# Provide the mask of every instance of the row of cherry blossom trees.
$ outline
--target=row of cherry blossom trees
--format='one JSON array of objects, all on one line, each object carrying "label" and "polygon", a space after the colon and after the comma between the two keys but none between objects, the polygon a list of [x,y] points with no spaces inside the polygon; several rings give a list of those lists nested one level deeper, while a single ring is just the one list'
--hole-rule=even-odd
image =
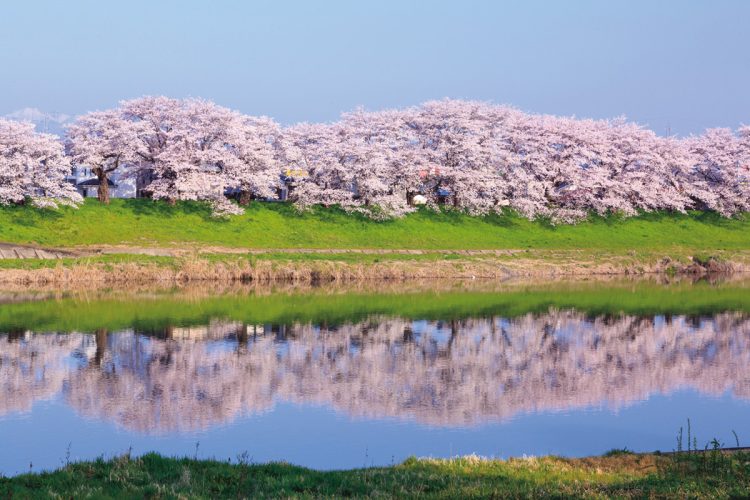
[{"label": "row of cherry blossom trees", "polygon": [[[546,217],[556,221],[573,222],[592,212],[603,214],[615,212],[628,215],[655,210],[711,210],[727,216],[750,210],[750,128],[708,130],[703,135],[684,138],[660,137],[652,131],[625,120],[590,120],[525,113],[510,107],[470,101],[440,100],[405,109],[370,112],[362,110],[344,114],[337,123],[305,123],[283,128],[269,118],[247,116],[205,100],[146,97],[121,102],[117,108],[83,114],[68,129],[65,140],[34,132],[32,126],[0,119],[0,203],[19,203],[30,198],[37,205],[78,202],[79,198],[64,178],[71,164],[88,166],[99,179],[99,200],[109,202],[108,179],[116,173],[123,178],[133,178],[153,199],[210,201],[216,214],[240,213],[250,199],[275,199],[284,187],[291,188],[290,199],[299,206],[336,205],[376,217],[399,216],[414,210],[414,206],[446,204],[475,215],[503,212],[507,206],[529,218]],[[231,203],[226,196],[232,194],[240,204]]]}]

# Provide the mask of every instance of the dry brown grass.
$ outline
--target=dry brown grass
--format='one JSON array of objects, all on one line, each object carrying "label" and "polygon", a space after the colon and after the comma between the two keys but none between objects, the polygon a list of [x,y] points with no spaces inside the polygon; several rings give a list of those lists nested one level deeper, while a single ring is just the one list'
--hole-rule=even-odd
[{"label": "dry brown grass", "polygon": [[213,258],[209,255],[194,253],[176,257],[171,265],[143,261],[111,263],[91,262],[84,259],[64,264],[60,262],[54,267],[34,269],[8,268],[0,270],[0,283],[9,284],[42,286],[46,284],[60,285],[86,283],[121,284],[156,283],[172,284],[213,281],[224,282],[261,282],[284,281],[304,283],[370,281],[396,281],[445,278],[491,279],[495,280],[521,277],[544,278],[640,275],[656,274],[665,275],[685,274],[702,275],[714,271],[742,273],[750,269],[747,255],[740,255],[730,261],[725,259],[708,261],[689,257],[677,261],[667,257],[640,258],[633,255],[599,255],[565,252],[547,252],[505,256],[471,256],[450,260],[445,259],[352,261],[340,260],[334,255],[325,259],[300,260],[279,258],[271,259]]}]

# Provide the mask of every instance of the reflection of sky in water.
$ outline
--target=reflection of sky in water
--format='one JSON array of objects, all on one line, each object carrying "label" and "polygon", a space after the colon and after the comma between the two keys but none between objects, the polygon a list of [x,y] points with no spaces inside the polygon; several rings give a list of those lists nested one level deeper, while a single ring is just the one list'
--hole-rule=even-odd
[{"label": "reflection of sky in water", "polygon": [[0,441],[3,445],[0,455],[0,472],[11,474],[27,471],[29,462],[33,462],[35,470],[60,466],[70,442],[71,459],[86,459],[123,453],[131,447],[136,455],[155,450],[166,455],[193,456],[199,442],[199,457],[233,458],[246,450],[255,461],[283,460],[316,468],[347,468],[401,461],[410,455],[439,457],[472,453],[500,457],[553,454],[583,456],[623,447],[639,451],[670,450],[675,449],[678,430],[689,417],[700,444],[716,436],[729,446],[735,445],[731,430],[738,432],[742,444],[750,443],[750,404],[725,395],[714,397],[700,395],[694,391],[680,391],[667,396],[652,396],[648,401],[615,411],[595,408],[521,415],[501,424],[489,424],[471,428],[440,428],[394,419],[355,419],[321,406],[280,403],[271,411],[243,417],[232,422],[203,431],[177,435],[150,436],[126,431],[109,422],[83,419],[59,399],[37,403],[32,414],[16,414],[0,417]]},{"label": "reflection of sky in water", "polygon": [[200,456],[233,457],[246,450],[256,461],[281,460],[321,468],[341,468],[400,461],[410,455],[444,456],[471,453],[493,456],[536,454],[586,455],[626,446],[635,450],[673,449],[678,428],[689,418],[701,441],[716,437],[733,446],[732,430],[750,439],[750,365],[750,319],[742,314],[724,313],[711,317],[591,317],[571,311],[551,311],[545,314],[450,321],[407,320],[381,317],[344,325],[249,325],[217,320],[208,325],[169,329],[150,337],[130,330],[92,334],[28,334],[12,339],[0,334],[0,444],[0,472],[10,474],[26,470],[33,460],[35,469],[59,466],[69,442],[73,458],[81,459],[123,452],[132,446],[136,454],[152,450],[167,454],[192,455],[198,441]]}]

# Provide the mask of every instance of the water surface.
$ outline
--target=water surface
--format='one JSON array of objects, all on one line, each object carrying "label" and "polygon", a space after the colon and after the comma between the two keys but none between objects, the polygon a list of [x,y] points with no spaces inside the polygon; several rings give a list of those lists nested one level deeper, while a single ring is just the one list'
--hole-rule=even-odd
[{"label": "water surface", "polygon": [[282,460],[321,469],[395,463],[409,456],[448,456],[472,453],[500,457],[549,454],[581,456],[624,447],[640,451],[671,450],[677,446],[676,436],[688,417],[701,446],[715,436],[728,445],[736,445],[733,432],[750,439],[750,298],[747,281],[721,282],[624,282],[505,284],[481,283],[374,284],[364,287],[192,289],[51,293],[22,290],[0,293],[0,472],[7,474],[57,467],[67,460],[89,459],[128,451],[234,459],[244,451],[255,461]]}]

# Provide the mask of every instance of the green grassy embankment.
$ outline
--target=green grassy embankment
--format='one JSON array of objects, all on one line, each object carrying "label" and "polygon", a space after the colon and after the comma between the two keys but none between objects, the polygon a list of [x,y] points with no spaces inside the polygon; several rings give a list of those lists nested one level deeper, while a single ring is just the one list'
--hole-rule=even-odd
[{"label": "green grassy embankment", "polygon": [[437,213],[424,209],[400,219],[374,221],[336,209],[319,208],[300,214],[291,205],[276,203],[252,203],[244,215],[221,219],[212,218],[208,207],[200,203],[182,202],[173,207],[161,202],[115,199],[108,207],[90,199],[78,209],[64,208],[56,211],[14,206],[0,207],[0,241],[58,247],[98,245],[178,246],[186,243],[260,249],[308,248],[313,249],[337,248],[451,250],[476,249],[583,249],[625,252],[634,249],[663,251],[673,248],[689,248],[698,251],[750,249],[750,217],[727,219],[711,213],[672,214],[660,213],[645,214],[635,218],[597,217],[575,225],[551,225],[543,221],[530,221],[512,214],[474,217],[450,211]]},{"label": "green grassy embankment", "polygon": [[741,452],[728,454],[716,450],[703,453],[685,453],[678,455],[638,455],[626,452],[614,452],[602,457],[571,459],[552,457],[513,459],[505,461],[467,457],[445,460],[412,458],[399,465],[339,471],[316,471],[283,463],[251,464],[239,457],[239,462],[168,458],[151,453],[137,458],[126,457],[69,464],[54,472],[0,478],[0,495],[10,498],[328,498],[355,497],[386,498],[505,498],[513,497],[596,498],[731,498],[746,497],[750,491],[750,453]]},{"label": "green grassy embankment", "polygon": [[514,214],[473,217],[450,210],[435,212],[424,209],[399,219],[376,221],[334,208],[316,208],[302,214],[286,203],[252,203],[244,215],[221,219],[213,218],[207,205],[190,201],[171,206],[161,201],[117,199],[108,207],[90,199],[78,209],[43,210],[16,206],[0,207],[0,242],[73,250],[70,259],[0,259],[0,281],[21,283],[126,282],[212,280],[293,280],[298,281],[464,277],[496,278],[517,275],[533,276],[644,273],[671,273],[739,270],[750,269],[750,215],[729,219],[710,213],[669,214],[651,213],[632,218],[595,216],[576,225],[552,225],[544,221],[530,221]]}]

